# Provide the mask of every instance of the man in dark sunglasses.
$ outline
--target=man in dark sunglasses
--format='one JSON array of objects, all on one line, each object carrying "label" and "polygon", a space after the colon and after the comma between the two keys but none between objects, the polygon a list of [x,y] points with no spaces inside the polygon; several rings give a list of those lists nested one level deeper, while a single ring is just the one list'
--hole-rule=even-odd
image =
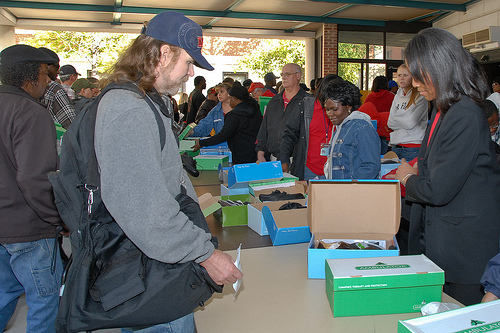
[{"label": "man in dark sunglasses", "polygon": [[43,47],[38,48],[54,59],[54,63],[48,64],[48,75],[51,80],[41,100],[42,104],[44,104],[51,115],[54,121],[63,126],[66,130],[72,122],[76,115],[74,107],[63,87],[55,81],[59,72],[60,65],[59,64],[59,58],[57,54],[51,50]]}]

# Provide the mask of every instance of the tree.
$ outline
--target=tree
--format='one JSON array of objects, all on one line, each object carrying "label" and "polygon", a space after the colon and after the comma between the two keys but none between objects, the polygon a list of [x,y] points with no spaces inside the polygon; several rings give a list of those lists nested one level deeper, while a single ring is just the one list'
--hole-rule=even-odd
[{"label": "tree", "polygon": [[93,74],[102,73],[109,69],[116,60],[120,54],[136,35],[127,34],[107,33],[74,32],[64,31],[40,31],[35,33],[33,37],[30,37],[22,42],[35,47],[46,47],[54,51],[61,57],[66,58],[74,56],[85,59],[90,63]]},{"label": "tree", "polygon": [[261,51],[245,55],[238,63],[238,69],[247,69],[261,77],[270,72],[279,73],[284,65],[291,63],[295,63],[302,67],[305,65],[305,42],[297,40],[263,40],[261,44]]}]

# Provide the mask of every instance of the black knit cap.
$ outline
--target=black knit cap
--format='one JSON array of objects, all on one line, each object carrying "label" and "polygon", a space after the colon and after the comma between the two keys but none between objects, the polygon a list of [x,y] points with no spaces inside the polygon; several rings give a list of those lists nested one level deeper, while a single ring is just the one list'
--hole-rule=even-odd
[{"label": "black knit cap", "polygon": [[23,62],[36,62],[50,64],[54,62],[54,59],[46,53],[31,46],[19,44],[8,47],[2,50],[0,54],[0,66],[6,66]]},{"label": "black knit cap", "polygon": [[243,101],[245,101],[249,98],[249,94],[248,90],[244,87],[240,85],[233,85],[231,89],[229,91],[229,95],[235,97],[240,100]]},{"label": "black knit cap", "polygon": [[38,49],[44,52],[48,55],[52,57],[54,60],[54,64],[58,64],[60,60],[57,54],[53,51],[47,48],[43,47],[39,47]]}]

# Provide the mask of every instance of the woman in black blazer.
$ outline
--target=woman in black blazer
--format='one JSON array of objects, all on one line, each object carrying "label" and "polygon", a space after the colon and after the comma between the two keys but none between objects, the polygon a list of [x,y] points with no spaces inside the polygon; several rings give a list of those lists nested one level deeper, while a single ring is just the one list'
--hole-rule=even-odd
[{"label": "woman in black blazer", "polygon": [[445,292],[464,304],[468,305],[480,302],[483,295],[480,279],[488,261],[499,252],[500,218],[500,172],[491,142],[488,124],[481,108],[488,92],[488,87],[484,72],[477,62],[451,33],[439,28],[429,28],[423,30],[410,41],[405,51],[405,61],[413,77],[413,84],[428,101],[433,101],[434,109],[419,154],[416,169],[404,161],[395,174],[406,188],[407,199],[413,200],[410,224],[409,254],[424,253],[445,271]]}]

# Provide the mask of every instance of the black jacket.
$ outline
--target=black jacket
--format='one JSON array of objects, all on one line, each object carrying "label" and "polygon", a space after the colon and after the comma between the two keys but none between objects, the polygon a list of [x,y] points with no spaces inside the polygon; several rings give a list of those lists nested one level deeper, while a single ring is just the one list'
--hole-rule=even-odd
[{"label": "black jacket", "polygon": [[295,112],[290,115],[283,129],[283,134],[281,140],[280,150],[277,158],[283,163],[290,163],[290,157],[293,157],[293,163],[289,167],[289,172],[301,180],[304,179],[305,166],[306,166],[309,141],[309,129],[314,110],[315,97],[310,94],[306,94],[301,102],[299,102],[299,112]]},{"label": "black jacket", "polygon": [[[295,96],[291,99],[286,108],[286,110],[284,109],[283,92],[276,95],[271,99],[267,105],[260,130],[259,129],[256,151],[264,151],[266,156],[273,155],[278,158],[280,155],[280,147],[286,123],[290,117],[300,117],[301,111],[303,108],[303,100],[306,95],[309,95],[303,89],[299,89]],[[297,144],[293,146],[294,155],[296,155]]]},{"label": "black jacket", "polygon": [[187,124],[193,123],[195,121],[198,110],[201,105],[205,99],[206,99],[201,90],[199,90],[195,88],[191,93],[189,96],[189,107],[186,119]]},{"label": "black jacket", "polygon": [[46,108],[22,89],[2,84],[0,88],[0,102],[3,108],[0,117],[0,243],[18,243],[34,241],[45,238],[54,238],[56,234],[56,227],[61,221],[55,203],[51,185],[48,179],[48,174],[58,168],[58,159],[56,147],[56,134],[53,120]]},{"label": "black jacket", "polygon": [[255,163],[257,159],[257,154],[255,148],[257,134],[261,125],[262,117],[257,104],[242,102],[225,115],[224,125],[221,131],[216,135],[211,138],[200,141],[200,147],[213,145],[227,141],[228,146],[232,153],[233,164],[251,163]]},{"label": "black jacket", "polygon": [[424,253],[445,271],[446,282],[465,284],[478,284],[488,261],[499,252],[500,216],[500,171],[490,137],[488,124],[481,108],[467,97],[463,98],[452,106],[438,121],[428,146],[429,131],[436,115],[435,111],[420,148],[418,159],[418,175],[409,177],[406,184],[406,197],[416,201],[412,207],[410,226],[409,245],[410,254]]}]

